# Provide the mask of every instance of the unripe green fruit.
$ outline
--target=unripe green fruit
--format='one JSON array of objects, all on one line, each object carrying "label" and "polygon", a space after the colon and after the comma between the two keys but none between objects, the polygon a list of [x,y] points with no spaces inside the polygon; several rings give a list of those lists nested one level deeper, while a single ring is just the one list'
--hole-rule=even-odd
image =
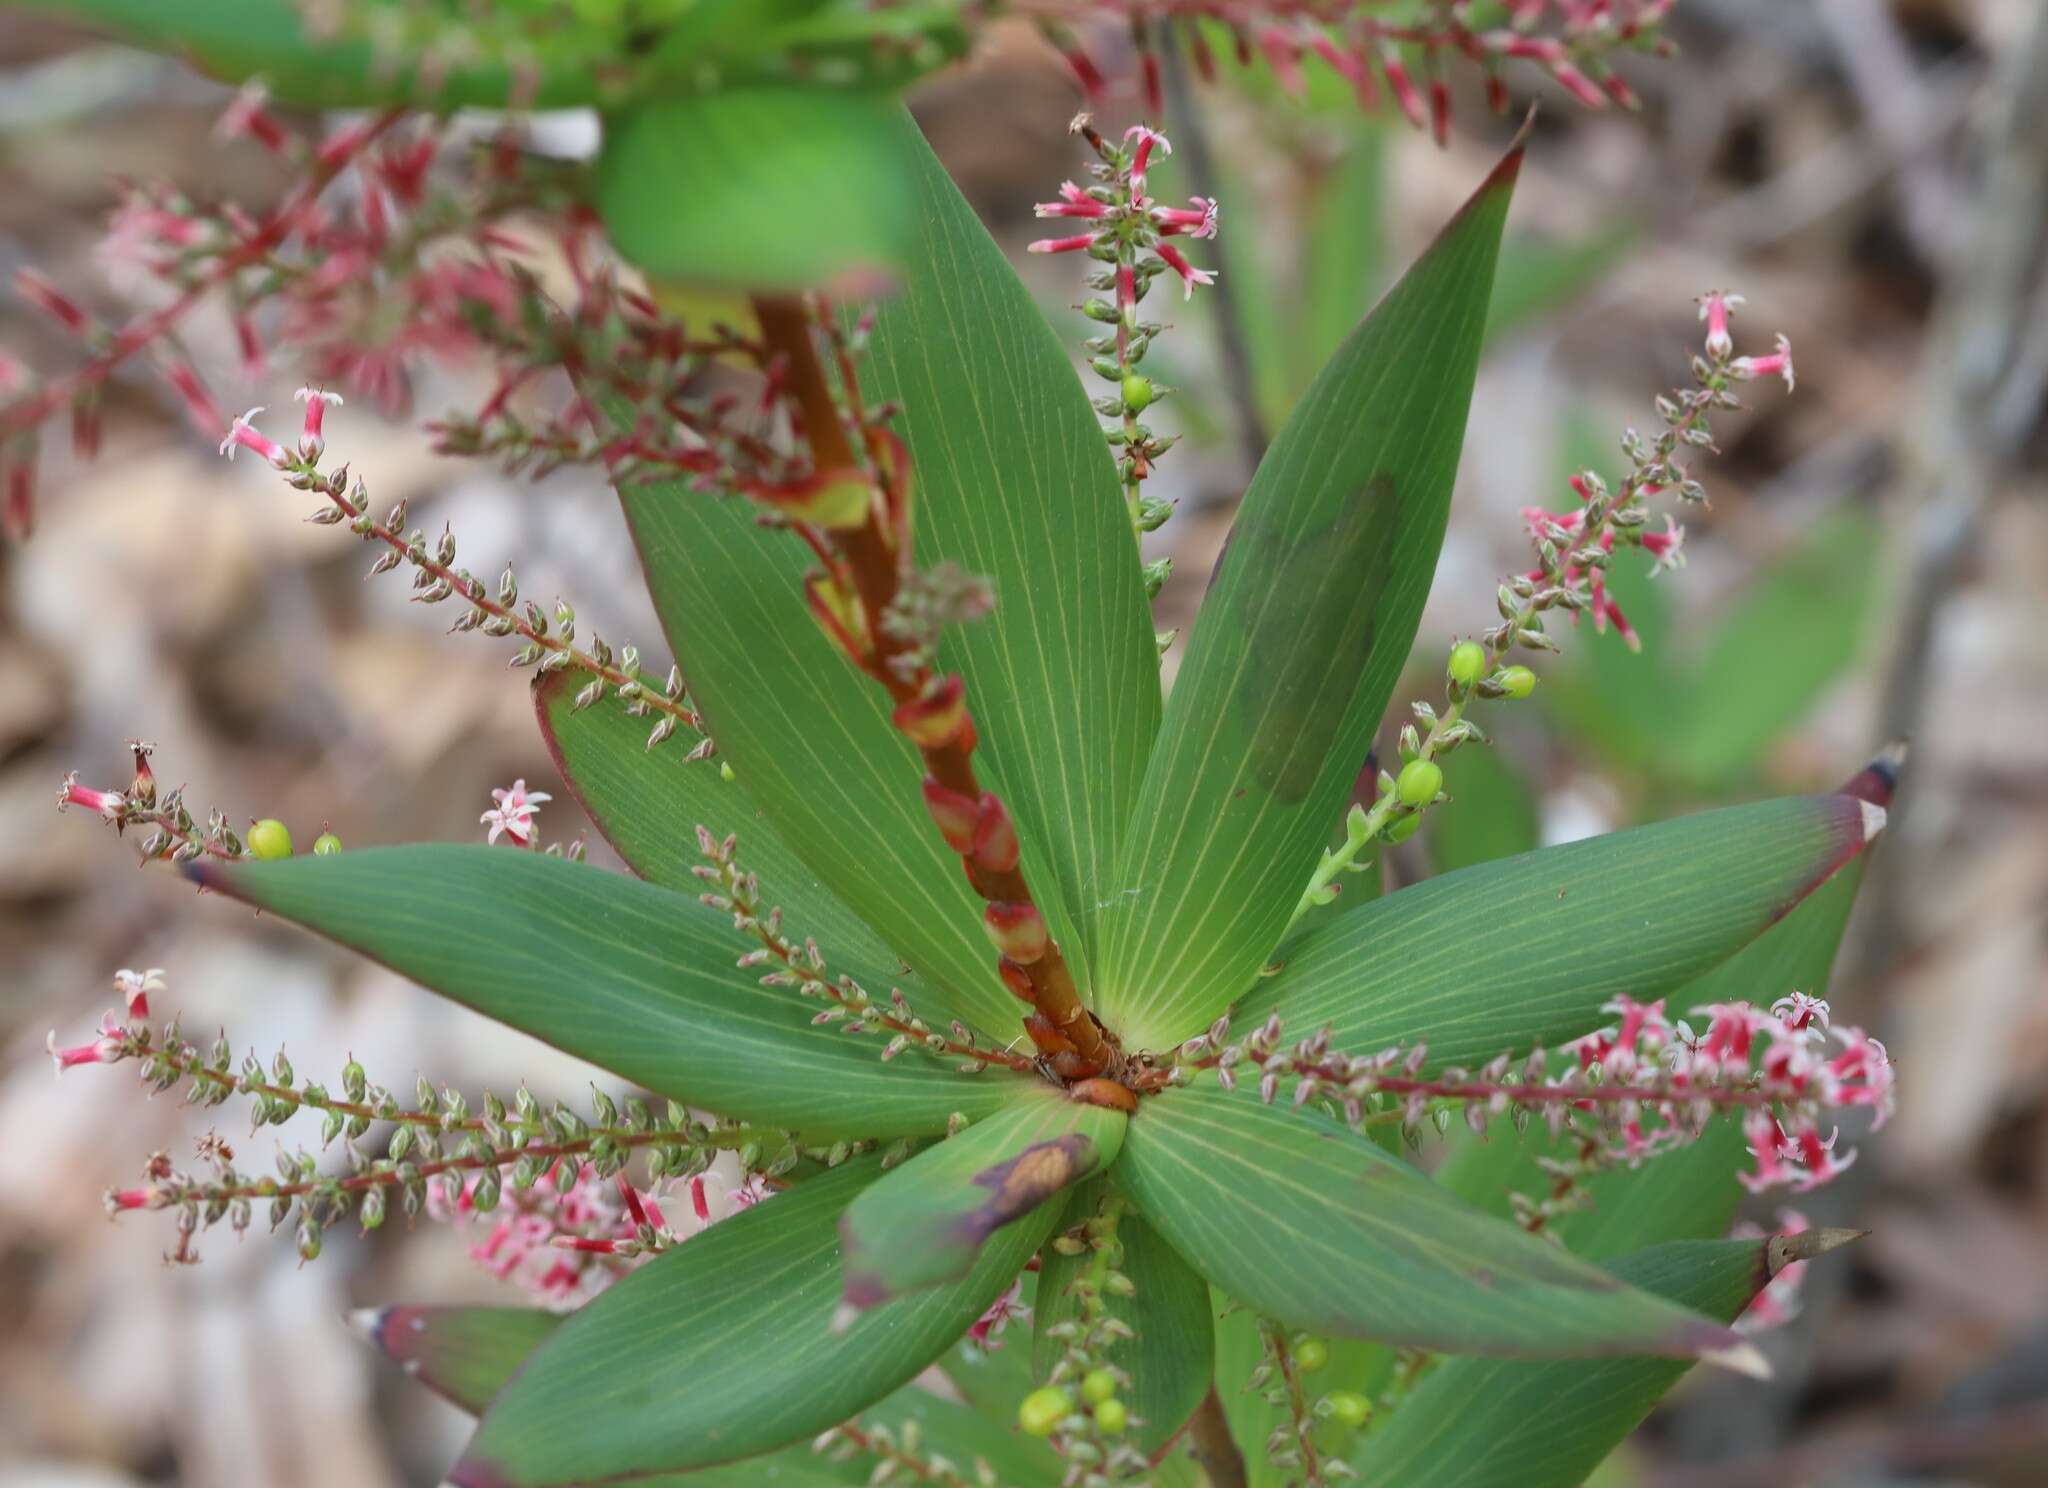
[{"label": "unripe green fruit", "polygon": [[1122,399],[1127,411],[1135,414],[1143,411],[1152,403],[1155,393],[1153,385],[1149,378],[1133,373],[1123,375],[1121,387]]},{"label": "unripe green fruit", "polygon": [[1064,1418],[1072,1412],[1073,1402],[1066,1390],[1055,1386],[1048,1386],[1035,1390],[1023,1398],[1018,1410],[1019,1427],[1030,1435],[1041,1437],[1050,1436]]},{"label": "unripe green fruit", "polygon": [[1454,646],[1447,665],[1447,674],[1451,681],[1462,687],[1469,687],[1484,674],[1487,662],[1487,652],[1477,642],[1465,641]]},{"label": "unripe green fruit", "polygon": [[1407,762],[1397,778],[1396,791],[1399,799],[1403,804],[1413,808],[1421,808],[1433,801],[1441,789],[1443,778],[1442,769],[1431,760],[1418,759]]},{"label": "unripe green fruit", "polygon": [[1535,689],[1537,677],[1528,667],[1516,665],[1506,668],[1500,675],[1498,679],[1507,697],[1514,699],[1526,699]]},{"label": "unripe green fruit", "polygon": [[329,831],[321,834],[313,844],[312,851],[315,855],[326,856],[337,854],[342,848],[341,838]]},{"label": "unripe green fruit", "polygon": [[1420,814],[1411,814],[1398,820],[1386,830],[1387,840],[1393,844],[1400,844],[1414,835],[1419,828],[1421,819]]},{"label": "unripe green fruit", "polygon": [[1311,1337],[1301,1341],[1294,1349],[1294,1358],[1298,1369],[1305,1373],[1317,1371],[1326,1366],[1329,1360],[1328,1344],[1322,1339]]},{"label": "unripe green fruit", "polygon": [[289,857],[293,850],[291,834],[284,824],[277,819],[267,818],[254,822],[246,835],[246,844],[251,855],[259,859],[271,860]]},{"label": "unripe green fruit", "polygon": [[1096,1424],[1103,1433],[1110,1435],[1119,1435],[1126,1429],[1128,1422],[1128,1411],[1123,1402],[1114,1398],[1108,1398],[1095,1404],[1093,1413]]},{"label": "unripe green fruit", "polygon": [[1364,1396],[1356,1392],[1339,1390],[1331,1393],[1326,1397],[1332,1418],[1346,1428],[1354,1429],[1364,1424],[1372,1413],[1371,1403]]},{"label": "unripe green fruit", "polygon": [[1081,1381],[1081,1391],[1083,1398],[1093,1405],[1112,1398],[1117,1391],[1117,1380],[1114,1374],[1107,1369],[1098,1368],[1090,1371]]}]

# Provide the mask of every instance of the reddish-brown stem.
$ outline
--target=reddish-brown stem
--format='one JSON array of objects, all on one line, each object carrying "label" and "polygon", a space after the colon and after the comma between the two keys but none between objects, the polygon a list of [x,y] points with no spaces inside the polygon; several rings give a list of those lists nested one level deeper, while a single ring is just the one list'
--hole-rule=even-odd
[{"label": "reddish-brown stem", "polygon": [[223,255],[202,276],[169,303],[115,332],[107,348],[82,366],[42,386],[37,392],[0,411],[0,439],[24,433],[108,378],[125,360],[168,334],[194,307],[244,269],[258,266],[289,238],[300,217],[361,154],[403,116],[403,110],[390,110],[350,137],[345,148],[319,152],[309,173],[249,237]]},{"label": "reddish-brown stem", "polygon": [[[812,311],[799,300],[758,296],[754,305],[766,344],[784,365],[784,386],[799,413],[817,470],[828,473],[872,468],[878,487],[904,473],[891,471],[879,430],[870,435],[870,448],[858,458],[848,438],[841,402],[835,397],[818,354]],[[936,679],[928,665],[908,667],[898,664],[914,643],[888,634],[882,622],[898,598],[908,558],[908,530],[892,531],[887,524],[891,502],[884,491],[871,504],[865,523],[824,535],[845,563],[867,619],[868,654],[855,660],[902,705],[925,697]],[[1043,953],[1021,968],[1029,982],[1032,1007],[1064,1038],[1092,1072],[1117,1067],[1117,1053],[1081,1002],[1073,978],[1057,944],[1048,941]],[[942,744],[919,747],[929,775],[943,787],[974,802],[986,795],[972,764],[973,733],[968,728]],[[1020,867],[987,869],[963,854],[970,883],[985,901],[1037,907]],[[841,361],[848,408],[864,419],[849,361]]]},{"label": "reddish-brown stem", "polygon": [[1243,1455],[1231,1433],[1226,1413],[1216,1389],[1212,1386],[1189,1422],[1187,1432],[1189,1454],[1205,1472],[1210,1488],[1248,1488],[1248,1471]]}]

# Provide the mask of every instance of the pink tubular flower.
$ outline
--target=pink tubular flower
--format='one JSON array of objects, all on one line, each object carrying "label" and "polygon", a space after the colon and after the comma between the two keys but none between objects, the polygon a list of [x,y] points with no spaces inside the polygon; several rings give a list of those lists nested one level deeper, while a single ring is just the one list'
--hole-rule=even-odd
[{"label": "pink tubular flower", "polygon": [[1667,513],[1665,532],[1644,531],[1640,537],[1640,546],[1653,557],[1652,577],[1665,570],[1684,566],[1685,560],[1683,552],[1684,530]]},{"label": "pink tubular flower", "polygon": [[165,973],[162,968],[150,968],[142,972],[126,969],[118,970],[113,978],[115,990],[123,996],[129,1019],[138,1020],[149,1018],[148,993],[161,992],[166,988]]},{"label": "pink tubular flower", "polygon": [[1789,392],[1795,388],[1795,372],[1788,338],[1781,334],[1776,337],[1776,349],[1773,354],[1761,357],[1739,357],[1729,364],[1729,375],[1744,381],[1781,374]]},{"label": "pink tubular flower", "polygon": [[46,1049],[52,1058],[58,1075],[75,1066],[116,1062],[125,1046],[125,1031],[111,1010],[102,1017],[98,1038],[89,1043],[70,1047],[58,1047],[54,1030],[47,1035]]},{"label": "pink tubular flower", "polygon": [[1071,180],[1060,185],[1060,201],[1034,204],[1035,215],[1042,218],[1054,217],[1096,219],[1110,215],[1108,206],[1092,197]]},{"label": "pink tubular flower", "polygon": [[1730,329],[1730,316],[1734,307],[1746,303],[1741,295],[1712,290],[1698,298],[1699,316],[1708,326],[1705,348],[1711,358],[1718,360],[1728,357],[1732,353],[1733,345]]},{"label": "pink tubular flower", "polygon": [[492,790],[491,794],[498,805],[480,815],[480,822],[489,825],[488,843],[495,844],[502,833],[508,835],[521,846],[530,845],[534,835],[534,819],[541,803],[551,800],[550,793],[527,791],[523,778],[518,778],[510,788]]},{"label": "pink tubular flower", "polygon": [[273,154],[282,154],[289,146],[289,135],[267,109],[268,93],[260,84],[252,83],[243,87],[216,123],[215,132],[220,139],[251,138]]},{"label": "pink tubular flower", "polygon": [[1179,251],[1169,244],[1161,242],[1155,250],[1159,256],[1182,280],[1184,300],[1191,299],[1193,290],[1197,285],[1210,286],[1214,284],[1216,271],[1195,268]]},{"label": "pink tubular flower", "polygon": [[58,797],[58,806],[60,810],[76,805],[96,811],[106,820],[118,822],[129,804],[120,792],[88,788],[77,784],[77,772],[73,771],[65,776]]},{"label": "pink tubular flower", "polygon": [[1190,209],[1166,208],[1152,208],[1150,218],[1163,235],[1186,234],[1196,238],[1213,238],[1217,235],[1219,206],[1213,198],[1190,197]]},{"label": "pink tubular flower", "polygon": [[196,370],[189,362],[179,360],[171,363],[165,373],[196,427],[209,434],[228,421],[200,379]]},{"label": "pink tubular flower", "polygon": [[292,457],[284,447],[255,429],[252,420],[265,410],[260,406],[252,408],[233,421],[228,434],[220,443],[219,453],[232,460],[237,449],[243,447],[249,448],[276,468],[283,469],[290,465]]},{"label": "pink tubular flower", "polygon": [[1416,129],[1421,130],[1429,127],[1423,100],[1397,50],[1390,43],[1383,43],[1380,61],[1388,85],[1404,115]]},{"label": "pink tubular flower", "polygon": [[1608,95],[1577,67],[1567,62],[1553,63],[1550,69],[1552,77],[1581,103],[1590,109],[1602,109],[1608,105]]},{"label": "pink tubular flower", "polygon": [[1127,147],[1134,138],[1136,143],[1130,166],[1130,182],[1134,197],[1142,201],[1145,193],[1147,172],[1152,151],[1157,148],[1162,155],[1172,155],[1172,146],[1165,135],[1142,124],[1128,128],[1124,136]]},{"label": "pink tubular flower", "polygon": [[1024,1320],[1030,1317],[1032,1308],[1021,1304],[1021,1280],[1015,1282],[991,1304],[981,1317],[968,1331],[967,1338],[978,1344],[986,1351],[992,1351],[1002,1346],[996,1341],[1012,1319]]},{"label": "pink tubular flower", "polygon": [[1094,234],[1081,234],[1063,238],[1034,240],[1026,246],[1028,252],[1046,254],[1085,250],[1094,244]]},{"label": "pink tubular flower", "polygon": [[1306,80],[1300,65],[1301,47],[1293,37],[1280,27],[1268,26],[1257,32],[1257,43],[1277,81],[1285,92],[1298,98],[1306,91]]},{"label": "pink tubular flower", "polygon": [[302,386],[295,395],[295,399],[306,403],[304,424],[299,444],[299,452],[302,458],[309,461],[316,461],[324,451],[323,425],[325,408],[330,405],[338,407],[344,403],[341,395],[321,389]]},{"label": "pink tubular flower", "polygon": [[147,1189],[109,1190],[104,1197],[104,1205],[110,1219],[120,1212],[149,1208],[155,1196],[153,1190]]},{"label": "pink tubular flower", "polygon": [[1830,1008],[1826,1000],[1793,990],[1788,996],[1773,1003],[1771,1010],[1791,1030],[1802,1031],[1814,1025],[1825,1031],[1829,1026]]}]

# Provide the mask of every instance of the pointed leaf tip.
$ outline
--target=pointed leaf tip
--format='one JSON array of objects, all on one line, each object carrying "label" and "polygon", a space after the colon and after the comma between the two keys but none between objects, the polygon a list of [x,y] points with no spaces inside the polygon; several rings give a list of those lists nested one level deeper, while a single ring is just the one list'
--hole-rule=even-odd
[{"label": "pointed leaf tip", "polygon": [[1889,806],[1909,754],[1909,742],[1903,738],[1890,741],[1861,771],[1842,786],[1839,792],[1883,808]]},{"label": "pointed leaf tip", "polygon": [[1744,1342],[1729,1347],[1702,1352],[1701,1362],[1761,1381],[1768,1381],[1774,1377],[1774,1371],[1768,1359],[1754,1343]]},{"label": "pointed leaf tip", "polygon": [[1769,1275],[1774,1277],[1790,1265],[1809,1261],[1866,1236],[1868,1231],[1837,1227],[1810,1229],[1796,1233],[1773,1236],[1766,1245],[1766,1263]]}]

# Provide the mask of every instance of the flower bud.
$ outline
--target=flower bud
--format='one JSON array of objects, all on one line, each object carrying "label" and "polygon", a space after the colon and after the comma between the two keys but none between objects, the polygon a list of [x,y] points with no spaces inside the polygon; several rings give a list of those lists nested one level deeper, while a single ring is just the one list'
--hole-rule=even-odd
[{"label": "flower bud", "polygon": [[323,831],[313,844],[312,851],[316,856],[330,856],[338,853],[342,847],[341,839],[330,831]]},{"label": "flower bud", "polygon": [[1112,1397],[1095,1404],[1093,1414],[1096,1425],[1106,1435],[1120,1435],[1128,1426],[1128,1410],[1122,1401]]},{"label": "flower bud", "polygon": [[1019,1406],[1018,1421],[1020,1428],[1030,1435],[1041,1437],[1049,1437],[1073,1408],[1072,1399],[1064,1389],[1054,1386],[1045,1386],[1025,1396]]},{"label": "flower bud", "polygon": [[280,821],[272,817],[253,822],[247,835],[247,848],[251,855],[261,860],[273,860],[289,857],[294,849],[289,829]]},{"label": "flower bud", "polygon": [[1470,687],[1485,673],[1487,658],[1485,649],[1476,642],[1466,641],[1458,644],[1451,651],[1447,667],[1447,676],[1460,687]]},{"label": "flower bud", "polygon": [[1122,377],[1121,387],[1124,409],[1133,414],[1142,413],[1154,401],[1155,389],[1149,378],[1135,373],[1128,373]]},{"label": "flower bud", "polygon": [[1329,1349],[1327,1343],[1320,1338],[1310,1337],[1300,1341],[1294,1348],[1294,1360],[1298,1369],[1305,1373],[1316,1372],[1329,1363]]},{"label": "flower bud", "polygon": [[1330,1417],[1347,1429],[1355,1429],[1365,1424],[1372,1414],[1371,1402],[1364,1396],[1354,1391],[1341,1390],[1332,1392],[1324,1398]]},{"label": "flower bud", "polygon": [[1420,814],[1410,814],[1399,819],[1386,829],[1385,835],[1388,842],[1397,845],[1411,838],[1420,827]]},{"label": "flower bud", "polygon": [[1034,904],[1027,901],[993,901],[986,908],[984,915],[985,930],[998,950],[1011,961],[1027,966],[1043,957],[1049,945],[1048,931],[1042,916]]},{"label": "flower bud", "polygon": [[1443,778],[1443,770],[1432,761],[1417,758],[1405,765],[1397,778],[1396,791],[1401,804],[1420,809],[1433,801],[1441,789]]},{"label": "flower bud", "polygon": [[1528,667],[1516,665],[1506,668],[1497,676],[1504,695],[1512,699],[1525,699],[1534,691],[1537,679],[1535,674]]},{"label": "flower bud", "polygon": [[1081,1381],[1082,1398],[1092,1405],[1098,1405],[1114,1396],[1118,1387],[1116,1376],[1106,1368],[1096,1368],[1088,1372]]}]

